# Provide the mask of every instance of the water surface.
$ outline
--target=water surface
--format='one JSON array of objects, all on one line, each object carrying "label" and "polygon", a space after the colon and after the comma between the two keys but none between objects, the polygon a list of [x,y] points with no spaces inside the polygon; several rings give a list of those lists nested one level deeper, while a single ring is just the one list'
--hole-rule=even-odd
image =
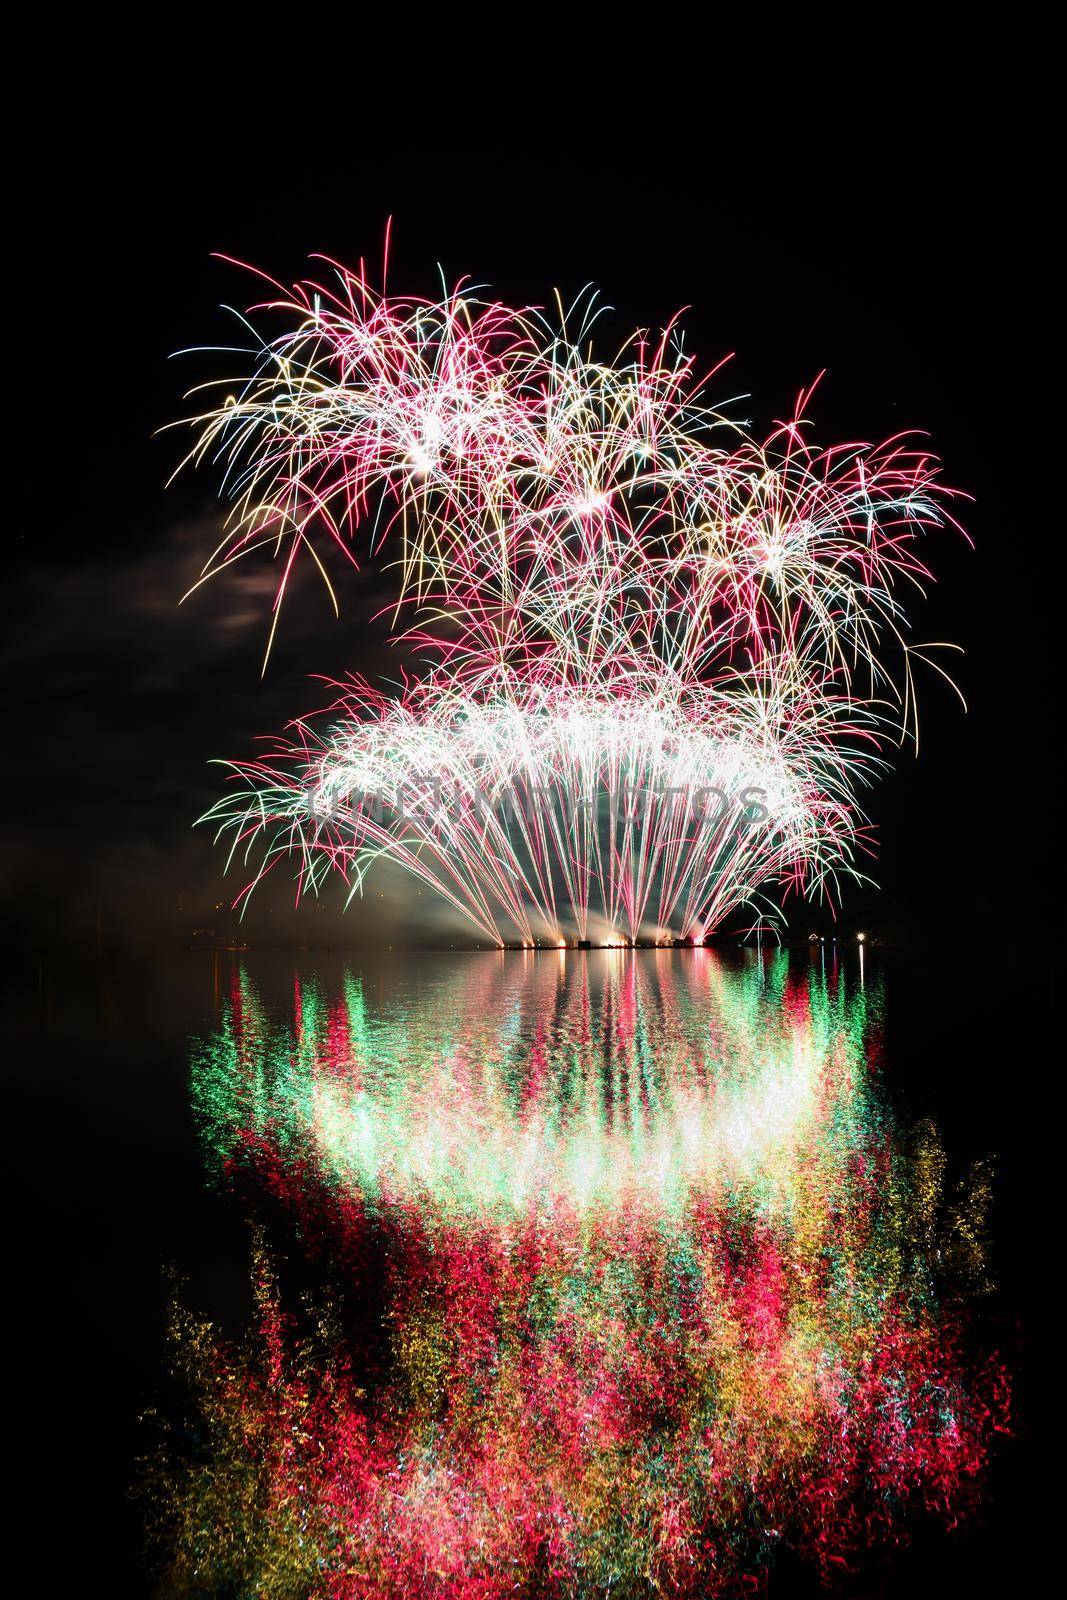
[{"label": "water surface", "polygon": [[[1013,1149],[1010,1116],[960,1091],[992,991],[970,970],[919,975],[827,946],[809,954],[693,951],[435,955],[390,958],[192,955],[65,990],[43,970],[31,1013],[15,1023],[45,1042],[52,1086],[81,1102],[84,1140],[65,1154],[83,1179],[85,1206],[61,1219],[86,1348],[101,1350],[102,1463],[133,1481],[132,1454],[146,1451],[157,1496],[135,1502],[117,1535],[135,1593],[137,1530],[154,1517],[178,1592],[328,1593],[375,1582],[399,1592],[646,1592],[649,1581],[702,1593],[750,1579],[792,1595],[850,1569],[855,1593],[908,1580],[908,1560],[930,1562],[987,1526],[1005,1396],[1003,1291],[988,1216],[996,1185],[985,1157]],[[181,1338],[168,1345],[166,1262],[183,1274]],[[153,1404],[170,1428],[161,1454],[156,1421],[137,1426],[136,1409]],[[906,1533],[911,1555],[887,1554]]]}]

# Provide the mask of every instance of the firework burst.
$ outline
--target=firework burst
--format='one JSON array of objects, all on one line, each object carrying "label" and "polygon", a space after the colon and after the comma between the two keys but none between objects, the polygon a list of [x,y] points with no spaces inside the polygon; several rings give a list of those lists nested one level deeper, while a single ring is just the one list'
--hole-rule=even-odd
[{"label": "firework burst", "polygon": [[219,461],[235,509],[205,574],[265,550],[280,563],[271,641],[296,559],[311,557],[337,605],[330,556],[381,555],[397,573],[396,636],[426,658],[421,677],[390,698],[359,680],[345,685],[328,713],[296,723],[264,761],[234,764],[235,784],[209,815],[252,871],[240,899],[280,860],[294,860],[301,887],[316,889],[336,869],[356,891],[380,856],[400,862],[494,940],[651,934],[703,935],[741,905],[766,922],[783,892],[827,896],[842,874],[856,876],[866,827],[856,796],[880,765],[878,748],[915,730],[912,660],[928,656],[910,641],[902,595],[931,579],[921,548],[926,532],[956,522],[934,458],[908,438],[818,449],[805,419],[810,395],[761,443],[709,403],[673,324],[656,341],[636,334],[609,363],[592,359],[593,297],[557,317],[482,301],[459,288],[436,303],[373,293],[361,276],[336,267],[331,286],[306,282],[254,309],[283,317],[284,331],[250,350],[251,374],[196,418],[192,461]]}]

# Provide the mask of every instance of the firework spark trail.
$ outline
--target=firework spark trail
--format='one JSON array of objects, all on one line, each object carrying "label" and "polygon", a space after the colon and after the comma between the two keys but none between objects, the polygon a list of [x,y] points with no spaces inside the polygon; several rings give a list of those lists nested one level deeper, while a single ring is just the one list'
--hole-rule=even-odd
[{"label": "firework spark trail", "polygon": [[[905,438],[820,449],[809,439],[804,393],[793,416],[759,444],[707,403],[673,326],[655,343],[636,335],[609,364],[593,361],[589,336],[598,311],[589,296],[551,323],[457,291],[437,303],[371,293],[363,278],[337,267],[335,288],[303,284],[263,308],[297,325],[257,349],[252,377],[199,418],[192,460],[219,459],[236,502],[232,523],[207,572],[268,546],[283,567],[271,624],[272,640],[295,559],[307,549],[328,583],[327,550],[355,559],[359,539],[396,566],[398,637],[429,656],[421,678],[388,700],[358,681],[347,685],[328,718],[302,721],[266,762],[234,764],[235,787],[210,815],[255,872],[241,898],[281,859],[295,855],[302,890],[337,869],[356,890],[379,855],[399,860],[493,940],[586,937],[591,923],[631,940],[650,929],[703,935],[739,906],[772,917],[771,891],[831,895],[839,875],[855,875],[865,826],[855,795],[878,768],[877,747],[914,729],[913,657],[900,586],[921,591],[931,576],[919,550],[924,533],[955,521],[934,457]],[[646,797],[669,779],[694,791],[724,788],[733,818],[726,832],[674,805],[583,811],[594,789],[616,795],[621,778]],[[436,797],[385,823],[346,800],[349,786],[396,794],[422,777]],[[779,802],[757,834],[735,828],[739,789],[763,788]],[[509,818],[486,817],[474,794],[516,791]],[[446,818],[437,800],[442,782],[454,780],[461,797]],[[307,804],[309,790],[327,802],[328,819]]]},{"label": "firework spark trail", "polygon": [[[368,696],[341,700],[322,732],[304,722],[297,740],[239,771],[246,781],[214,809],[216,818],[229,816],[238,844],[257,843],[270,820],[278,829],[260,863],[260,874],[300,849],[309,885],[334,867],[359,880],[375,852],[389,853],[468,914],[493,938],[504,916],[527,938],[556,937],[566,921],[585,938],[594,907],[589,882],[607,885],[601,912],[606,927],[634,939],[651,916],[664,928],[677,913],[685,929],[713,927],[728,910],[751,897],[751,884],[799,870],[833,872],[857,831],[851,788],[874,757],[863,753],[864,720],[842,700],[835,711],[842,724],[849,718],[857,739],[852,773],[845,773],[829,707],[816,722],[805,699],[766,729],[766,703],[708,693],[700,706],[679,704],[669,691],[629,702],[577,691],[487,703],[458,694],[419,696],[399,704],[377,699],[378,721],[367,719]],[[748,794],[757,794],[774,819],[774,829],[738,820]],[[382,816],[373,797],[402,795],[407,823],[396,821],[396,800]],[[693,816],[692,798],[706,796],[702,816]]]}]

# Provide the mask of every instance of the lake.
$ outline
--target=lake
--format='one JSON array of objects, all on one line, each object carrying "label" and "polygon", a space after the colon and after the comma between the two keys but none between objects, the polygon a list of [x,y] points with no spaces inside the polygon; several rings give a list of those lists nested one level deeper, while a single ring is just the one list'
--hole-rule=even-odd
[{"label": "lake", "polygon": [[[990,1057],[1021,1061],[1048,998],[1048,971],[1025,954],[957,949],[922,962],[829,943],[801,951],[704,950],[386,954],[178,953],[112,968],[42,963],[5,1004],[42,1200],[55,1248],[48,1275],[60,1373],[84,1456],[82,1506],[117,1592],[250,1594],[476,1593],[817,1592],[824,1577],[852,1595],[909,1593],[922,1580],[1008,1572],[1025,1513],[1029,1429],[1018,1421],[1033,1296],[1026,1106],[1010,1082],[985,1070]],[[154,1579],[141,1552],[150,1527]]]}]

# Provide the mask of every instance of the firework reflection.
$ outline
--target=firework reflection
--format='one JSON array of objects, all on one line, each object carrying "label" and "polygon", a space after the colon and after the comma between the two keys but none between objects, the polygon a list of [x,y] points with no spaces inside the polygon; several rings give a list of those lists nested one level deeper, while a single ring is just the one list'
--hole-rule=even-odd
[{"label": "firework reflection", "polygon": [[[760,1570],[783,1541],[826,1570],[906,1526],[917,1505],[954,1520],[974,1501],[993,1431],[1005,1424],[1005,1380],[995,1361],[975,1359],[964,1339],[967,1301],[985,1282],[982,1173],[948,1194],[945,1156],[934,1127],[902,1128],[877,1081],[882,986],[868,970],[865,988],[831,970],[796,972],[782,954],[729,967],[708,951],[473,959],[388,1000],[373,999],[354,974],[337,991],[298,982],[290,1015],[270,1014],[248,976],[238,972],[219,1029],[193,1052],[192,1091],[216,1176],[285,1203],[307,1248],[330,1258],[335,1286],[302,1311],[288,1299],[262,1234],[256,1251],[257,1323],[245,1341],[227,1341],[183,1312],[175,1320],[177,1359],[195,1405],[156,1463],[154,1490],[173,1580],[186,1586],[249,1594],[349,1595],[717,1592]],[[374,1284],[373,1330],[349,1309]],[[336,1292],[337,1263],[352,1280]]]}]

